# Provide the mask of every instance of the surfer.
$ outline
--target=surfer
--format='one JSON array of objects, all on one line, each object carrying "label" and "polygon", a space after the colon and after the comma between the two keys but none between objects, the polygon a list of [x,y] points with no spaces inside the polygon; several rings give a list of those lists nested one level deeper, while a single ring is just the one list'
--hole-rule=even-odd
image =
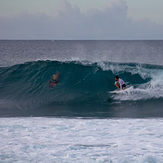
[{"label": "surfer", "polygon": [[126,89],[126,85],[124,81],[117,76],[115,76],[115,85],[118,89],[120,91],[121,90],[125,90]]},{"label": "surfer", "polygon": [[57,83],[58,85],[59,79],[60,74],[57,72],[54,74],[53,75],[50,81],[49,80],[50,85],[48,86],[52,87],[56,85]]}]

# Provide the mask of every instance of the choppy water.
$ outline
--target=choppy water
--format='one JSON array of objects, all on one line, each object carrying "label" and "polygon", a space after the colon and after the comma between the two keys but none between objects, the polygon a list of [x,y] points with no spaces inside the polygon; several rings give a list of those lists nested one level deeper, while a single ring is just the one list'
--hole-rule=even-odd
[{"label": "choppy water", "polygon": [[88,162],[86,163],[95,162],[112,162],[121,163],[119,162],[128,163],[159,163],[163,162],[163,140],[163,131],[161,130],[163,123],[163,119],[91,119],[84,119],[40,118],[10,118],[10,120],[5,118],[0,118],[0,133],[1,131],[0,139],[1,143],[0,150],[0,162],[56,162],[60,163],[67,162]]}]

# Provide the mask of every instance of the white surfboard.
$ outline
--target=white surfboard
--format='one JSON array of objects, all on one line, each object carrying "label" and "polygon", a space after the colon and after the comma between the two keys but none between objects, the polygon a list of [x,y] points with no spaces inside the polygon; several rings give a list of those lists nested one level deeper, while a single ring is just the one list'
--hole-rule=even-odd
[{"label": "white surfboard", "polygon": [[119,91],[118,89],[113,91],[108,91],[108,93],[117,94],[128,92],[130,89],[133,89],[133,86],[129,86],[131,85],[125,87],[127,88],[125,90],[121,90]]}]

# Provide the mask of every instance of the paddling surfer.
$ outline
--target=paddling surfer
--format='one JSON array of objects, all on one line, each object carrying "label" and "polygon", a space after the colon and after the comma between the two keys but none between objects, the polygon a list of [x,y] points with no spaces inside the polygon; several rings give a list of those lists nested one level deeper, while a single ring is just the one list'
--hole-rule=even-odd
[{"label": "paddling surfer", "polygon": [[52,87],[56,85],[57,83],[58,85],[59,79],[60,74],[57,72],[54,74],[53,75],[50,81],[49,80],[50,85],[48,86]]}]

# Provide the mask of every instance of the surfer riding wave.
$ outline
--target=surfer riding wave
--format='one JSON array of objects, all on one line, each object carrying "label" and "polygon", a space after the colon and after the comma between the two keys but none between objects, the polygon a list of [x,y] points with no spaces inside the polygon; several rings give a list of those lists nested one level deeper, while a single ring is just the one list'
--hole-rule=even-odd
[{"label": "surfer riding wave", "polygon": [[120,78],[117,76],[115,76],[115,82],[116,80],[115,85],[117,87],[119,91],[121,90],[125,90],[126,89],[126,85],[124,81]]}]

